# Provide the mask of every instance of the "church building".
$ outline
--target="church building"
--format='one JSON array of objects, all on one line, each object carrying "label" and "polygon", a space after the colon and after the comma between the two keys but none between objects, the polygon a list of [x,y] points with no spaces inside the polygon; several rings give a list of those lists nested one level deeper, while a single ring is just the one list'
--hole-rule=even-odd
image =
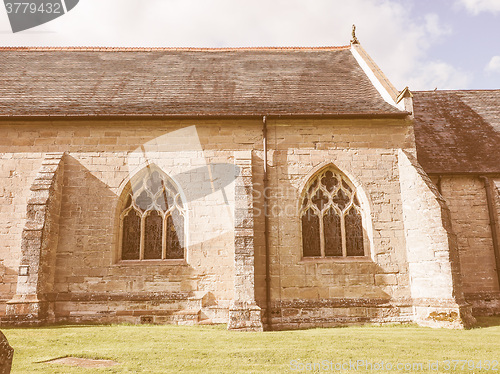
[{"label": "church building", "polygon": [[160,323],[193,324],[227,323],[229,329],[261,331],[333,326],[356,323],[414,322],[424,326],[458,328],[473,326],[476,316],[500,314],[500,90],[409,92],[396,90],[355,38],[350,45],[337,47],[293,48],[0,48],[0,308],[0,325],[67,323]]}]

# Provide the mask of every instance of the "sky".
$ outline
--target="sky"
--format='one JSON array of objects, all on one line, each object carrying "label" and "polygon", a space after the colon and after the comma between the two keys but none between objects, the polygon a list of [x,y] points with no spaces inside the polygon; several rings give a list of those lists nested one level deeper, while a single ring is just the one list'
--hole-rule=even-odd
[{"label": "sky", "polygon": [[80,0],[77,6],[66,14],[50,22],[31,29],[15,33],[11,30],[6,10],[0,7],[0,46],[103,46],[126,47],[242,47],[269,46],[337,46],[350,44],[352,23],[357,27],[356,34],[361,44],[380,67],[397,89],[402,90],[406,85],[412,90],[455,89],[500,89],[500,0],[243,0]]}]

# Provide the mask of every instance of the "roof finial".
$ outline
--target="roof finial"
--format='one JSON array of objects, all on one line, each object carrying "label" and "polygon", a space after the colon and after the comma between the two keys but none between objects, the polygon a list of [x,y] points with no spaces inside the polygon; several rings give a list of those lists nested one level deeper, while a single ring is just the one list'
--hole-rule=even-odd
[{"label": "roof finial", "polygon": [[357,38],[355,34],[356,31],[356,27],[353,23],[352,30],[352,37],[351,44],[359,44],[359,40]]}]

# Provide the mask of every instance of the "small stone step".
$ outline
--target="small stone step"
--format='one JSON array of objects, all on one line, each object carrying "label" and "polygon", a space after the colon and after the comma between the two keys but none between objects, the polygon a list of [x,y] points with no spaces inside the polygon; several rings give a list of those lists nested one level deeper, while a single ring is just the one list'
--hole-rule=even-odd
[{"label": "small stone step", "polygon": [[210,319],[205,319],[200,321],[196,324],[201,325],[214,325],[215,323]]},{"label": "small stone step", "polygon": [[154,323],[167,324],[189,325],[193,325],[199,323],[200,314],[200,310],[183,310],[177,311],[172,313],[168,315],[158,316],[152,316]]}]

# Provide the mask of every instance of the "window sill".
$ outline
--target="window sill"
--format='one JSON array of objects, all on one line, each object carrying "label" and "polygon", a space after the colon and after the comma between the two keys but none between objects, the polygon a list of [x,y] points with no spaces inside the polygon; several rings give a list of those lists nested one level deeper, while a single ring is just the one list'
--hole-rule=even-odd
[{"label": "window sill", "polygon": [[333,263],[331,262],[340,263],[350,263],[354,262],[359,263],[371,263],[374,261],[368,256],[350,256],[348,257],[302,257],[298,264],[315,263]]},{"label": "window sill", "polygon": [[146,265],[168,265],[187,266],[188,264],[185,259],[163,259],[165,260],[157,259],[146,259],[144,260],[120,260],[113,265],[118,266],[129,266]]}]

